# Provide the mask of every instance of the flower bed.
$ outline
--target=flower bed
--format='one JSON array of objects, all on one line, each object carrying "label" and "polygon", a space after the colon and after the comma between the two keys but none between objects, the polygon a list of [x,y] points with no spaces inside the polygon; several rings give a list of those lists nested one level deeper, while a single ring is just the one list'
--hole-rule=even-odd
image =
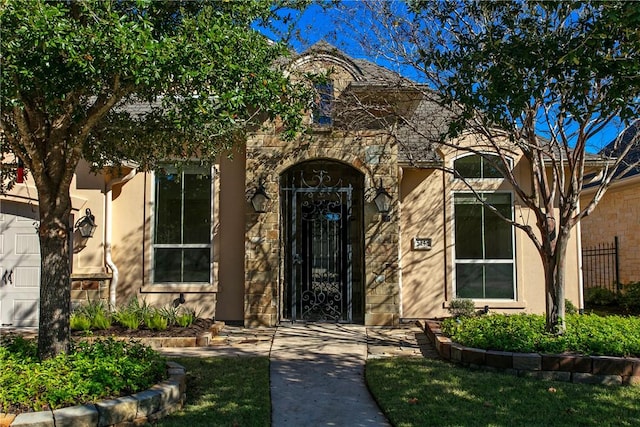
[{"label": "flower bed", "polygon": [[618,385],[640,385],[640,358],[613,357],[607,356],[590,356],[571,354],[555,354],[523,353],[488,350],[466,347],[458,344],[442,334],[439,321],[427,321],[424,325],[425,332],[442,358],[467,366],[501,371],[520,376],[529,376],[560,381],[567,381],[579,383]]},{"label": "flower bed", "polygon": [[169,378],[145,391],[115,399],[100,401],[96,403],[45,411],[21,413],[17,415],[9,414],[0,414],[0,426],[43,426],[47,425],[56,426],[94,426],[98,427],[107,426],[144,425],[155,422],[182,407],[184,403],[186,390],[185,369],[181,366],[174,362],[166,362],[167,371]]}]

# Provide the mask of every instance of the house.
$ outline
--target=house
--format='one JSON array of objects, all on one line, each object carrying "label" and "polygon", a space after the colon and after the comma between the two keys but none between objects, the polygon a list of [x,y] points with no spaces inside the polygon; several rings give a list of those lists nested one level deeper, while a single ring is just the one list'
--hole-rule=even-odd
[{"label": "house", "polygon": [[[598,247],[613,246],[617,241],[617,259],[618,283],[623,284],[640,281],[640,215],[640,165],[623,174],[624,165],[630,165],[640,160],[640,147],[637,143],[630,151],[611,185],[592,213],[581,221],[581,233],[582,247],[591,250],[589,255],[595,255]],[[601,261],[590,256],[590,260],[585,263],[584,282],[585,288],[596,287],[603,287],[615,290],[615,260]],[[640,127],[640,120],[634,122],[622,135],[620,146],[625,147],[632,143],[632,139],[637,138]],[[598,180],[587,186],[581,197],[581,205],[585,206],[593,197]],[[605,153],[619,154],[614,148],[615,140],[601,150]]]},{"label": "house", "polygon": [[[283,320],[349,322],[371,325],[394,325],[404,320],[445,316],[452,298],[473,298],[477,307],[508,313],[545,311],[543,268],[536,250],[524,233],[502,221],[474,197],[468,188],[441,167],[454,168],[473,183],[474,189],[506,216],[535,226],[535,216],[518,200],[507,181],[481,156],[459,149],[438,146],[426,136],[446,125],[446,118],[436,104],[403,87],[401,77],[367,61],[351,58],[322,41],[294,59],[290,67],[299,72],[326,72],[328,77],[319,88],[317,107],[308,117],[311,131],[290,142],[281,138],[274,122],[250,133],[245,144],[236,147],[232,157],[224,156],[214,165],[185,164],[182,168],[143,173],[132,164],[93,176],[87,163],[80,163],[72,187],[74,224],[91,215],[98,226],[93,237],[82,238],[77,228],[73,236],[72,301],[101,299],[120,306],[134,296],[159,305],[183,303],[198,310],[202,316],[253,326],[274,325]],[[32,228],[37,218],[37,192],[28,180],[1,199],[3,238],[2,324],[37,325],[38,271],[38,246]],[[574,231],[567,252],[566,297],[580,304],[580,273],[579,240]],[[410,119],[421,131],[391,120],[389,105]],[[516,152],[511,165],[525,183],[529,172]],[[366,102],[368,109],[357,111],[344,107],[349,99]],[[459,147],[478,143],[475,138],[460,137]]]}]

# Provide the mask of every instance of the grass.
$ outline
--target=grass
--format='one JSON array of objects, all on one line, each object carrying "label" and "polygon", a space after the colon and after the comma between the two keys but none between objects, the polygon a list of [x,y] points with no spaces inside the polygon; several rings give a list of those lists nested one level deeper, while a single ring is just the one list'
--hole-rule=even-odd
[{"label": "grass", "polygon": [[640,387],[611,387],[548,381],[530,378],[521,378],[506,374],[472,370],[438,360],[415,358],[369,359],[366,369],[366,379],[372,393],[393,425],[397,427],[422,426],[587,426],[640,426]]},{"label": "grass", "polygon": [[187,400],[183,409],[161,420],[158,425],[164,427],[256,426],[270,426],[269,360],[265,357],[235,358],[215,357],[217,358],[178,358],[174,360],[185,367],[187,371]]}]

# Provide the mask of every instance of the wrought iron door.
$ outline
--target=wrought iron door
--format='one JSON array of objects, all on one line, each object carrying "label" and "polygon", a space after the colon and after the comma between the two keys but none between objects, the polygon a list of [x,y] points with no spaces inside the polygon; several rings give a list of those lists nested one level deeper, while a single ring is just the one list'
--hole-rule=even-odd
[{"label": "wrought iron door", "polygon": [[349,229],[353,189],[351,185],[341,186],[341,180],[331,185],[332,180],[325,170],[314,171],[315,175],[310,186],[302,176],[300,182],[302,187],[285,189],[291,194],[291,240],[290,244],[291,258],[290,266],[291,270],[291,320],[351,322],[353,317],[352,310],[352,247]]}]

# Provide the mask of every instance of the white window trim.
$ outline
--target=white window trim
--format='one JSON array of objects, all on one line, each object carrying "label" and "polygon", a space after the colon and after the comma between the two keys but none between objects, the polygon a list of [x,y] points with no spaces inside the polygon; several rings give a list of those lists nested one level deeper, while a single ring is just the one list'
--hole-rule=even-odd
[{"label": "white window trim", "polygon": [[[154,244],[155,233],[156,185],[156,173],[151,171],[149,205],[149,211],[146,217],[150,225],[150,234],[147,240],[150,249],[147,257],[145,253],[145,259],[149,261],[145,283],[141,289],[142,293],[180,292],[197,293],[217,292],[218,282],[219,238],[218,228],[219,216],[218,167],[214,165],[210,166],[211,181],[211,212],[212,216],[210,228],[211,244],[192,244],[180,245],[185,248],[195,248],[210,247],[210,275],[208,283],[199,282],[187,283],[155,283],[154,258],[155,248],[170,247],[176,247],[172,244]],[[197,171],[205,171],[203,167],[186,165],[182,172]],[[170,172],[176,168],[166,167]]]},{"label": "white window trim", "polygon": [[[502,299],[494,298],[468,298],[482,303],[491,302],[515,302],[519,301],[519,296],[517,278],[517,264],[516,233],[517,229],[512,225],[512,231],[511,235],[512,243],[512,257],[510,260],[502,259],[494,259],[490,260],[482,259],[461,259],[459,263],[466,264],[513,264],[513,298],[506,298]],[[454,191],[451,192],[451,216],[453,224],[451,228],[451,237],[452,283],[452,299],[460,298],[457,295],[457,283],[456,266],[459,260],[456,258],[455,211],[455,194],[469,194],[475,196],[472,191]],[[515,219],[514,191],[500,191],[480,190],[477,194],[509,194],[511,201],[511,216]]]}]

